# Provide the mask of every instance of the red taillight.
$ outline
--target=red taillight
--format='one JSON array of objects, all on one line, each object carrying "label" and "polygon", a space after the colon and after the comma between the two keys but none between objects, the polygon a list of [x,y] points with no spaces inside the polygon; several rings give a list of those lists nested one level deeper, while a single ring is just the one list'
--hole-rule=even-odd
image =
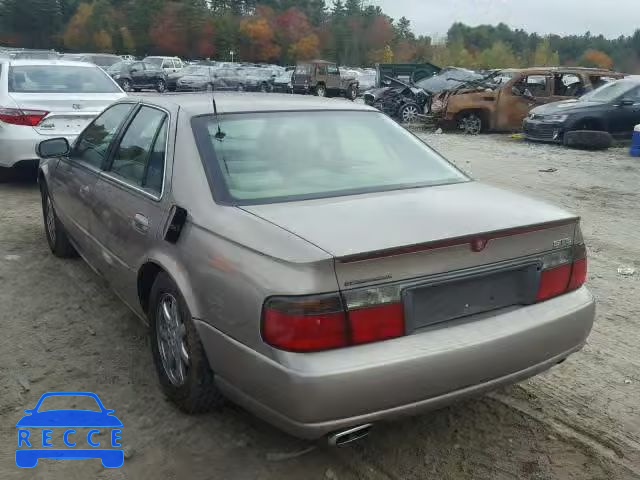
[{"label": "red taillight", "polygon": [[353,344],[361,344],[390,339],[405,335],[404,310],[402,303],[394,303],[392,304],[380,305],[349,311],[348,316],[351,332],[351,340]]},{"label": "red taillight", "polygon": [[574,262],[573,265],[571,277],[568,288],[568,291],[573,291],[578,289],[583,286],[586,282],[587,278],[587,259],[583,258]]},{"label": "red taillight", "polygon": [[6,123],[16,125],[29,126],[36,127],[49,112],[38,110],[26,110],[10,108],[0,108],[0,121]]},{"label": "red taillight", "polygon": [[265,305],[263,312],[262,334],[265,342],[279,349],[295,352],[308,352],[332,349],[346,346],[348,342],[346,315],[342,306],[339,296],[301,297],[279,297],[268,300]]},{"label": "red taillight", "polygon": [[310,352],[326,350],[396,338],[405,334],[404,311],[401,303],[372,304],[360,304],[357,308],[349,309],[338,294],[304,297],[274,297],[266,302],[263,310],[262,335],[265,342],[278,349],[295,352]]},{"label": "red taillight", "polygon": [[[578,289],[586,283],[587,269],[586,249],[583,243],[572,248],[567,255],[568,261],[560,265],[544,269],[541,274],[539,287],[537,295],[537,301],[544,301]],[[556,260],[562,257],[562,253],[550,255],[551,259]]]},{"label": "red taillight", "polygon": [[537,296],[537,301],[543,301],[560,295],[566,292],[571,276],[572,264],[566,264],[551,269],[545,270],[541,273],[540,283]]}]

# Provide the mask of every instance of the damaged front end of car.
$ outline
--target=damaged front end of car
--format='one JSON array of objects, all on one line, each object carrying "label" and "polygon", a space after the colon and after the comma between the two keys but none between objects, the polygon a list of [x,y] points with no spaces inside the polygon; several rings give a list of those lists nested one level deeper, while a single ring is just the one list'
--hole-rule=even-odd
[{"label": "damaged front end of car", "polygon": [[404,123],[411,123],[417,121],[425,116],[430,98],[429,94],[425,90],[405,83],[395,78],[386,77],[389,86],[373,89],[364,94],[364,100],[367,105],[375,107],[387,115]]}]

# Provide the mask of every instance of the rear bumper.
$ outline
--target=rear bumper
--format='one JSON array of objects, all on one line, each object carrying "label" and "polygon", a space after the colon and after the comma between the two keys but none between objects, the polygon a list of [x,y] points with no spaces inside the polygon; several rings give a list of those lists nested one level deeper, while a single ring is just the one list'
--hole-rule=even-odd
[{"label": "rear bumper", "polygon": [[[39,159],[36,153],[36,147],[39,142],[57,136],[41,135],[32,127],[28,126],[12,125],[0,122],[0,144],[2,147],[0,153],[0,167],[11,167],[20,162],[37,162]],[[77,136],[66,136],[71,144]]]},{"label": "rear bumper", "polygon": [[523,380],[547,369],[582,348],[592,328],[595,312],[594,302],[586,287],[577,291],[540,304],[479,316],[470,321],[458,321],[432,328],[413,335],[385,342],[314,354],[297,354],[275,351],[275,359],[268,358],[231,339],[202,321],[196,323],[220,388],[233,400],[285,431],[303,438],[319,438],[335,430],[440,408],[462,398]]}]

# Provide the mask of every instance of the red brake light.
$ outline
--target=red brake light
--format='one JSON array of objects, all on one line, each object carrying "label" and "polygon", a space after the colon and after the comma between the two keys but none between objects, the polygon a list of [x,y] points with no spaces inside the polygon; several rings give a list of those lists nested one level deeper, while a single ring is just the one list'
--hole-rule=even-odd
[{"label": "red brake light", "polygon": [[265,342],[279,349],[295,352],[308,352],[325,350],[347,346],[348,342],[346,315],[342,306],[339,296],[301,297],[278,297],[268,300],[265,305],[263,312],[262,335]]},{"label": "red brake light", "polygon": [[392,303],[394,304],[379,305],[347,312],[351,331],[351,339],[353,344],[361,344],[390,339],[405,335],[404,310],[402,303]]},{"label": "red brake light", "polygon": [[537,301],[543,301],[560,295],[566,292],[570,281],[572,266],[571,264],[565,264],[558,267],[546,270],[541,273],[540,283],[537,296]]},{"label": "red brake light", "polygon": [[304,297],[275,297],[267,300],[263,309],[262,336],[265,342],[278,349],[295,352],[313,352],[391,339],[405,335],[404,310],[401,302],[381,303],[377,300],[361,301],[357,307],[348,308],[340,295],[336,294]]},{"label": "red brake light", "polygon": [[16,125],[29,126],[36,127],[49,112],[38,110],[26,110],[10,108],[0,108],[0,121],[6,123]]},{"label": "red brake light", "polygon": [[560,259],[564,258],[564,263],[557,266],[551,262],[552,267],[542,271],[540,281],[537,297],[537,301],[544,301],[569,292],[577,290],[585,284],[587,277],[587,266],[586,249],[584,244],[579,244],[574,246],[571,250],[550,255],[549,259]]},{"label": "red brake light", "polygon": [[569,281],[568,291],[573,291],[578,289],[583,286],[586,282],[587,276],[587,259],[583,258],[574,262],[573,265],[570,282]]}]

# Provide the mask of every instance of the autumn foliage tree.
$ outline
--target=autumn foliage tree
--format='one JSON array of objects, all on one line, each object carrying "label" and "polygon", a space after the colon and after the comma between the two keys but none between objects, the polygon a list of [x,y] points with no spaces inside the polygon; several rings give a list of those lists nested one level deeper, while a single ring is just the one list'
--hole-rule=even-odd
[{"label": "autumn foliage tree", "polygon": [[614,63],[612,59],[604,52],[598,50],[592,49],[588,49],[584,54],[580,62],[583,66],[610,69],[613,67]]},{"label": "autumn foliage tree", "polygon": [[266,7],[256,9],[256,14],[241,21],[240,26],[240,32],[243,37],[244,42],[242,52],[244,56],[259,61],[268,61],[277,59],[281,52],[281,47],[275,43],[275,35],[273,27],[274,18],[273,9]]}]

